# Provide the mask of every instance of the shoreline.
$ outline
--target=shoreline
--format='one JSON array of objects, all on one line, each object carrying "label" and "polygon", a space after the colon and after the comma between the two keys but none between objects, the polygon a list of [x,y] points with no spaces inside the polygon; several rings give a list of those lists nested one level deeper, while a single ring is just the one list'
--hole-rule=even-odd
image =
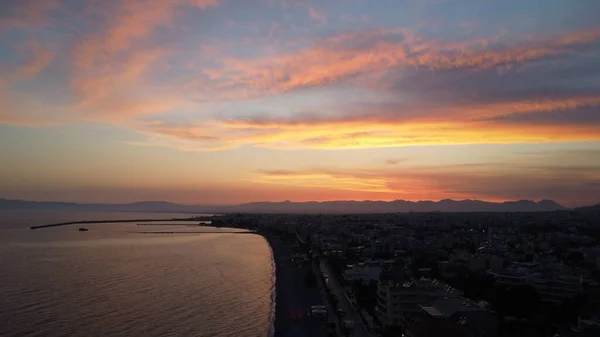
[{"label": "shoreline", "polygon": [[273,270],[272,276],[274,279],[272,283],[271,296],[271,302],[272,306],[269,315],[269,324],[270,324],[269,328],[268,337],[275,337],[275,331],[277,312],[277,278],[276,274],[277,272],[277,268],[273,246],[269,241],[266,236],[255,231],[253,234],[257,234],[262,236],[267,242],[267,244],[271,253],[271,263]]},{"label": "shoreline", "polygon": [[282,268],[281,261],[283,257],[280,247],[279,248],[280,242],[274,242],[277,240],[271,235],[264,233],[256,233],[262,236],[267,242],[270,248],[272,256],[272,264],[273,264],[275,280],[274,285],[274,290],[271,295],[274,302],[271,317],[272,321],[270,323],[271,325],[269,335],[271,337],[275,337],[282,336],[283,323],[285,315],[283,311],[282,295],[280,294],[285,286],[282,281]]},{"label": "shoreline", "polygon": [[254,234],[256,233],[250,231],[244,232],[237,232],[217,231],[184,231],[180,232],[174,231],[143,231],[141,232],[129,231],[126,233],[141,234]]}]

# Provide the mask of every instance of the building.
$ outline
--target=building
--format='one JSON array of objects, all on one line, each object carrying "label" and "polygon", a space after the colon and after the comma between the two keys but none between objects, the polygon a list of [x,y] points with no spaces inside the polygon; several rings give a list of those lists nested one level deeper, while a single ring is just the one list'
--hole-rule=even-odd
[{"label": "building", "polygon": [[498,328],[496,317],[489,311],[478,306],[467,299],[460,297],[452,297],[448,298],[440,298],[427,305],[420,305],[421,315],[403,320],[404,335],[412,337],[431,337],[444,336],[467,337],[496,337]]},{"label": "building", "polygon": [[437,337],[441,336],[448,337],[471,337],[468,330],[464,327],[454,322],[442,319],[437,319],[433,317],[428,317],[406,323],[403,336],[408,337]]},{"label": "building", "polygon": [[489,275],[493,276],[497,284],[511,286],[523,286],[528,285],[533,287],[538,293],[542,302],[549,304],[559,305],[568,299],[575,297],[583,292],[583,285],[582,278],[553,273],[533,273],[522,270],[503,270],[488,271]]},{"label": "building", "polygon": [[429,306],[436,309],[446,319],[457,323],[469,331],[471,336],[489,337],[493,337],[497,336],[498,324],[496,316],[486,309],[480,306],[468,299],[461,297],[444,297],[433,300]]},{"label": "building", "polygon": [[360,280],[365,283],[372,281],[377,281],[381,273],[382,269],[378,264],[370,263],[363,263],[354,265],[344,271],[344,277],[345,281],[350,282]]},{"label": "building", "polygon": [[423,312],[419,305],[429,304],[436,299],[446,297],[458,297],[462,295],[462,292],[434,279],[427,278],[413,279],[407,278],[405,274],[401,272],[394,273],[384,273],[378,282],[376,314],[380,323],[384,326],[397,325],[402,325],[402,320],[408,318],[419,315]]},{"label": "building", "polygon": [[531,284],[536,290],[540,296],[541,302],[558,305],[562,304],[567,299],[573,298],[582,293],[583,289],[582,279],[577,277],[573,277],[562,275],[538,275],[531,276]]},{"label": "building", "polygon": [[498,270],[491,270],[487,271],[487,274],[493,277],[497,284],[513,286],[526,285],[529,283],[529,273],[521,270],[515,270],[502,269]]}]

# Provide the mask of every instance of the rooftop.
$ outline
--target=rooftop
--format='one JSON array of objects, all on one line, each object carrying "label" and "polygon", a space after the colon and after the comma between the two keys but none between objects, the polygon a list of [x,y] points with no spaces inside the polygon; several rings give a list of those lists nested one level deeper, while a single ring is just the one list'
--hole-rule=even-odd
[{"label": "rooftop", "polygon": [[475,303],[465,298],[461,297],[444,297],[434,300],[431,304],[431,306],[435,307],[441,314],[447,316],[451,316],[458,312],[465,312],[482,311],[486,310],[482,308]]}]

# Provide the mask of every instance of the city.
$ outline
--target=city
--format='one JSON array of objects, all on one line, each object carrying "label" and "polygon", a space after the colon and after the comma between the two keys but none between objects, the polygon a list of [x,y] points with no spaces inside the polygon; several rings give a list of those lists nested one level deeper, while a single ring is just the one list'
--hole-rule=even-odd
[{"label": "city", "polygon": [[598,210],[586,213],[570,211],[534,213],[416,213],[369,215],[248,215],[240,214],[214,217],[213,224],[251,229],[270,237],[274,235],[288,243],[295,253],[293,260],[305,259],[320,267],[314,268],[325,283],[323,298],[330,302],[329,333],[348,336],[574,336],[597,336],[600,331],[600,291],[599,276],[600,258]]}]

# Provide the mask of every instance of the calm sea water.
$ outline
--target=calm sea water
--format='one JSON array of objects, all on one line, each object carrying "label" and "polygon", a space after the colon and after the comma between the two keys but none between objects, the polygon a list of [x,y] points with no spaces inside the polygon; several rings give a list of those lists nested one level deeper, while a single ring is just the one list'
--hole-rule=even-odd
[{"label": "calm sea water", "polygon": [[[259,235],[226,233],[237,230],[205,227],[175,226],[124,224],[75,225],[37,230],[29,230],[30,225],[76,220],[158,218],[168,218],[190,216],[173,214],[98,213],[14,212],[0,212],[0,336],[9,336],[268,336],[271,329],[273,310],[274,271],[270,249],[266,241]],[[222,231],[222,233],[144,234],[138,232],[157,231],[197,232],[202,231]],[[90,228],[88,232],[79,232],[78,227]]]}]

